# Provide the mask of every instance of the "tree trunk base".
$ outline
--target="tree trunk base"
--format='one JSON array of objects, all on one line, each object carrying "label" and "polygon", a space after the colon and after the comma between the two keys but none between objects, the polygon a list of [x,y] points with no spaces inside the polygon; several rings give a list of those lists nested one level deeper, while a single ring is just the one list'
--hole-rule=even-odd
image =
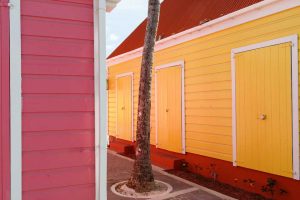
[{"label": "tree trunk base", "polygon": [[[122,197],[125,197],[133,199],[156,199],[160,197],[162,197],[172,192],[173,188],[170,184],[157,180],[155,180],[154,186],[151,186],[153,184],[148,185],[147,188],[152,190],[150,191],[142,192],[138,192],[131,188],[127,186],[128,182],[129,181],[122,181],[111,186],[111,191],[115,194]],[[142,191],[144,189],[143,187]]]},{"label": "tree trunk base", "polygon": [[127,182],[126,186],[130,188],[135,190],[136,192],[140,193],[149,192],[157,189],[157,185],[156,185],[155,181],[149,182],[142,182],[142,183],[137,180],[131,179]]}]

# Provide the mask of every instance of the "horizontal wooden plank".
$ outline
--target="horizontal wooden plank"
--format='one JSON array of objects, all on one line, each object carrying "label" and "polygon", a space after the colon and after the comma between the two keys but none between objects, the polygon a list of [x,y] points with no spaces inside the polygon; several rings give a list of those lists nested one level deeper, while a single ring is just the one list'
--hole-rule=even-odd
[{"label": "horizontal wooden plank", "polygon": [[218,159],[229,161],[231,162],[232,160],[232,154],[227,154],[221,153],[210,151],[205,150],[197,148],[195,148],[187,146],[186,149],[187,152],[205,156]]},{"label": "horizontal wooden plank", "polygon": [[232,152],[232,146],[230,145],[221,144],[216,142],[211,143],[198,140],[190,139],[186,139],[186,146],[188,147],[201,149],[202,150],[215,152],[217,153],[230,155]]},{"label": "horizontal wooden plank", "polygon": [[192,77],[186,77],[185,84],[187,85],[198,84],[205,83],[209,83],[223,81],[231,81],[231,72],[219,72],[221,73],[217,73],[202,75],[200,75]]},{"label": "horizontal wooden plank", "polygon": [[201,108],[230,108],[230,110],[232,106],[232,102],[231,99],[218,99],[204,100],[200,100],[194,99],[196,100],[187,100],[185,103],[186,108],[192,109]]},{"label": "horizontal wooden plank", "polygon": [[225,72],[231,71],[231,68],[230,63],[224,63],[215,65],[199,67],[198,66],[201,61],[197,61],[199,62],[188,62],[185,64],[186,68],[185,73],[186,77],[196,77],[200,75],[204,75],[216,73]]},{"label": "horizontal wooden plank", "polygon": [[193,92],[213,91],[224,90],[230,90],[231,92],[231,86],[232,82],[230,81],[221,81],[217,82],[204,83],[194,84],[186,84],[185,87],[186,93]]},{"label": "horizontal wooden plank", "polygon": [[192,132],[188,131],[186,133],[186,139],[191,140],[195,140],[203,142],[212,143],[214,143],[224,145],[232,145],[232,137],[229,135],[209,134],[211,133]]},{"label": "horizontal wooden plank", "polygon": [[207,133],[223,135],[231,136],[232,134],[232,127],[230,126],[221,126],[211,125],[197,124],[193,124],[187,123],[186,126],[186,131],[189,132],[194,132]]},{"label": "horizontal wooden plank", "polygon": [[77,58],[57,57],[43,56],[27,55],[23,55],[22,58],[22,75],[26,74],[49,75],[57,75],[80,76],[89,76],[93,77],[94,75],[94,63],[93,59],[89,58]]},{"label": "horizontal wooden plank", "polygon": [[127,62],[129,64],[123,65],[117,65],[113,68],[109,70],[109,75],[112,75],[114,77],[118,74],[120,74],[130,72],[134,72],[135,77],[140,71],[141,61],[141,57],[137,58]]},{"label": "horizontal wooden plank", "polygon": [[70,112],[68,113],[23,113],[23,118],[22,123],[23,131],[29,132],[36,131],[44,131],[69,130],[84,130],[89,129],[93,130],[94,128],[94,113],[92,112]]},{"label": "horizontal wooden plank", "polygon": [[187,116],[186,119],[186,123],[194,124],[207,125],[211,125],[226,126],[230,126],[232,125],[231,122],[232,121],[231,118],[227,117],[196,117],[198,118]]},{"label": "horizontal wooden plank", "polygon": [[95,163],[94,159],[95,157],[94,148],[75,148],[73,149],[48,150],[40,151],[23,151],[22,164],[23,168],[23,172],[29,171],[54,169],[72,167],[84,166],[91,165],[91,167]]},{"label": "horizontal wooden plank", "polygon": [[217,108],[187,108],[185,114],[187,115],[185,116],[193,117],[197,119],[199,117],[231,117],[232,115],[232,111],[231,109]]},{"label": "horizontal wooden plank", "polygon": [[43,18],[27,16],[23,16],[21,21],[22,25],[22,35],[34,36],[53,37],[76,39],[93,40],[93,33],[94,29],[93,28],[93,24],[89,22],[82,22],[74,21],[59,19],[55,19]]},{"label": "horizontal wooden plank", "polygon": [[22,92],[24,93],[39,94],[93,94],[94,92],[94,82],[93,78],[89,77],[67,76],[57,76],[37,75],[23,75],[22,78]]},{"label": "horizontal wooden plank", "polygon": [[[22,15],[49,18],[67,19],[70,20],[84,21],[93,22],[93,9],[92,5],[87,5],[69,2],[63,1],[40,0],[27,0],[23,2],[22,1],[21,11]],[[90,0],[86,1],[90,3]]]},{"label": "horizontal wooden plank", "polygon": [[75,111],[90,111],[90,112],[94,111],[94,96],[92,95],[69,94],[60,94],[62,95],[54,94],[27,94],[23,96],[23,112],[52,112]]},{"label": "horizontal wooden plank", "polygon": [[79,148],[94,147],[94,131],[92,130],[72,130],[70,131],[53,131],[33,132],[29,132],[23,133],[22,140],[22,145],[23,151],[27,151],[48,150],[60,149]]},{"label": "horizontal wooden plank", "polygon": [[74,39],[52,38],[43,37],[29,36],[22,36],[22,54],[25,55],[29,55],[52,56],[66,57],[89,58],[93,58],[94,54],[93,55],[94,49],[94,42],[92,41]]},{"label": "horizontal wooden plank", "polygon": [[230,62],[230,55],[229,57],[227,53],[220,54],[219,55],[217,51],[215,55],[207,56],[203,55],[203,57],[198,57],[200,56],[196,53],[190,54],[186,54],[182,52],[181,51],[182,55],[178,56],[174,56],[171,54],[167,57],[163,57],[159,58],[160,56],[159,54],[155,54],[157,57],[157,59],[162,59],[160,60],[164,63],[171,63],[177,60],[189,60],[190,62],[201,61],[202,61],[199,65],[199,67],[206,66],[221,64],[222,64],[225,62]]},{"label": "horizontal wooden plank", "polygon": [[76,200],[94,200],[95,198],[95,185],[93,184],[88,184],[84,185],[78,185],[66,187],[47,189],[33,191],[29,191],[23,192],[22,196],[23,200],[65,200],[69,199]]},{"label": "horizontal wooden plank", "polygon": [[[186,101],[206,100],[221,100],[226,99],[224,100],[229,100],[232,98],[232,94],[231,90],[217,90],[215,91],[202,91],[190,92],[186,92]],[[195,88],[192,89],[196,89],[196,86]]]},{"label": "horizontal wooden plank", "polygon": [[26,172],[23,172],[23,183],[27,183],[23,185],[23,191],[28,191],[54,188],[61,187],[73,186],[81,184],[81,185],[86,184],[91,184],[95,183],[95,170],[94,166],[86,166],[82,167],[78,167],[46,170]]}]

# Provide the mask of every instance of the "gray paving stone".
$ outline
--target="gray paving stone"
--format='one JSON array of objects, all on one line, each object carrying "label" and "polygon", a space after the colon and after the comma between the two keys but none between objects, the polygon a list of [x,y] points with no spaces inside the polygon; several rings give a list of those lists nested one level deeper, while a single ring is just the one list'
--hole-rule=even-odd
[{"label": "gray paving stone", "polygon": [[[108,200],[128,200],[133,198],[126,198],[115,195],[110,189],[112,185],[118,182],[123,181],[128,179],[132,170],[133,162],[111,153],[108,153],[108,186],[107,184],[108,192]],[[200,199],[209,200],[219,200],[220,198],[208,193],[201,190],[196,190],[198,191],[190,192],[190,193],[177,196],[178,197],[168,198],[166,196],[166,199],[175,200],[202,200]],[[190,188],[192,188],[192,186],[185,183],[181,181],[168,176],[162,174],[156,171],[154,171],[155,179],[163,181],[170,184],[173,188],[173,189],[172,193]]]},{"label": "gray paving stone", "polygon": [[200,190],[196,190],[198,191],[191,192],[186,194],[180,195],[176,197],[170,198],[167,200],[219,200],[221,199],[217,197]]}]

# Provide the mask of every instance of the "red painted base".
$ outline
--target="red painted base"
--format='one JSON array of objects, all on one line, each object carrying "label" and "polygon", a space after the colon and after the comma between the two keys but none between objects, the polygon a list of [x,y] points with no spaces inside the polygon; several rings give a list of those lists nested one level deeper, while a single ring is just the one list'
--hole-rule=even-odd
[{"label": "red painted base", "polygon": [[115,137],[110,137],[110,143],[109,148],[114,151],[118,153],[127,155],[134,154],[135,154],[135,147],[134,143],[124,140],[113,138]]},{"label": "red painted base", "polygon": [[[160,149],[158,149],[152,145],[151,148],[151,159],[153,164],[161,167],[165,169],[171,169],[171,166],[178,168],[183,163],[187,163],[187,167],[191,172],[212,178],[212,174],[216,174],[218,181],[229,184],[238,188],[240,188],[250,192],[262,194],[264,196],[271,198],[270,194],[262,192],[261,187],[267,184],[267,179],[271,178],[277,181],[276,189],[275,193],[275,199],[286,200],[294,200],[299,199],[300,195],[300,181],[295,180],[293,179],[275,175],[253,170],[240,167],[234,167],[231,162],[221,160],[207,157],[190,153],[182,154],[175,153]],[[279,194],[281,188],[287,191],[287,194],[279,195]],[[255,182],[251,184],[245,180],[251,180]],[[135,142],[130,144],[135,145]],[[184,160],[186,162],[181,162]],[[172,159],[165,159],[170,158]]]},{"label": "red painted base", "polygon": [[[276,180],[277,184],[275,193],[275,199],[284,199],[293,200],[299,199],[300,195],[300,181],[289,178],[284,177],[270,174],[254,170],[244,168],[240,167],[234,167],[231,162],[216,159],[189,153],[185,155],[181,155],[180,157],[185,159],[188,164],[188,168],[191,172],[212,178],[212,174],[215,172],[217,176],[217,180],[245,190],[250,192],[262,194],[264,196],[271,198],[269,193],[262,192],[262,186],[266,185],[269,178]],[[288,194],[280,195],[280,189],[284,189]],[[254,184],[250,183],[246,180],[254,181]]]},{"label": "red painted base", "polygon": [[[164,169],[179,169],[181,164],[184,161],[175,155],[173,155],[173,153],[162,150],[156,149],[158,148],[151,147],[151,151],[155,150],[156,151],[151,153],[151,161],[156,165]],[[110,142],[109,149],[110,149],[120,154],[130,157],[135,157],[135,143],[120,139],[116,139],[115,137],[110,137]]]}]

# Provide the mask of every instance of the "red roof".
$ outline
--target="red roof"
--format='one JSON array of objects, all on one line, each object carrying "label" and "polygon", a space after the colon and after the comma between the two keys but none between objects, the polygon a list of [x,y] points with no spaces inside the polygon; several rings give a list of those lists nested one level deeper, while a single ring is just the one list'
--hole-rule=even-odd
[{"label": "red roof", "polygon": [[[172,35],[194,27],[204,23],[236,11],[254,4],[263,1],[261,0],[164,0],[161,6],[161,11],[159,24],[158,31],[157,35],[162,39]],[[114,57],[133,50],[142,47],[144,42],[144,38],[146,27],[146,18],[131,34],[109,57],[110,58]]]}]

